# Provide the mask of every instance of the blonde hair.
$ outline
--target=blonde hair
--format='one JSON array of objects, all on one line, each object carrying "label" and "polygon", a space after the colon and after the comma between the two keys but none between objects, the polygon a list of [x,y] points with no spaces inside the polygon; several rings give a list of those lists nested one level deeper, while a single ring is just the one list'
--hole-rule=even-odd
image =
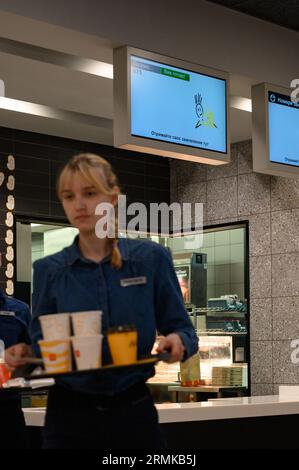
[{"label": "blonde hair", "polygon": [[[116,195],[115,186],[118,186],[118,180],[109,162],[103,158],[95,154],[89,153],[82,153],[72,157],[63,168],[58,178],[57,185],[57,191],[59,199],[62,200],[62,192],[69,176],[77,172],[81,174],[89,183],[100,191],[107,195],[112,196]],[[118,236],[117,217],[116,215],[115,226],[115,238],[111,239],[112,245],[112,252],[111,263],[114,268],[120,269],[122,265],[122,260],[120,251],[118,247]],[[94,170],[99,170],[100,178],[98,173],[96,174]]]}]

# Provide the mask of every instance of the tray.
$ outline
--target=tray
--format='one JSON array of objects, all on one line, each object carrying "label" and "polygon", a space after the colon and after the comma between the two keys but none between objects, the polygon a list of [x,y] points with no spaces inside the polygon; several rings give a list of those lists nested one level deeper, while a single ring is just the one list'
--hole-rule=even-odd
[{"label": "tray", "polygon": [[76,376],[81,376],[86,374],[95,373],[100,373],[111,370],[119,370],[153,364],[154,366],[158,361],[163,361],[167,362],[170,356],[169,352],[162,352],[162,353],[144,358],[132,363],[124,365],[117,365],[109,364],[96,369],[78,370],[74,370],[69,372],[53,373],[46,373],[35,375],[32,374],[23,376],[25,380],[41,379],[48,378],[62,378]]}]

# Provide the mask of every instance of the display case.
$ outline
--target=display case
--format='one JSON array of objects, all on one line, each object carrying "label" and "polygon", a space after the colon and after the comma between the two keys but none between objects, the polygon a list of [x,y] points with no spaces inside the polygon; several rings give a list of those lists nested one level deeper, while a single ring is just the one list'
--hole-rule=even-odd
[{"label": "display case", "polygon": [[[155,388],[155,401],[176,401],[205,400],[212,397],[231,397],[250,394],[248,375],[249,350],[248,345],[248,314],[247,301],[249,293],[248,284],[248,232],[245,224],[205,229],[201,242],[198,236],[198,247],[193,243],[191,248],[190,237],[172,238],[165,240],[172,254],[174,265],[185,306],[199,338],[200,374],[199,382],[194,380],[192,385],[187,385],[188,381],[180,381],[180,364],[161,364],[156,367],[156,376],[150,382],[151,389]],[[169,392],[168,396],[165,390]]]},{"label": "display case", "polygon": [[239,310],[232,308],[228,309],[224,309],[220,307],[211,307],[195,309],[188,312],[199,337],[212,336],[231,337],[231,350],[232,352],[231,363],[246,363],[248,359],[246,351],[247,351],[246,343],[247,343],[248,324],[247,315],[247,305],[244,303],[239,306]]},{"label": "display case", "polygon": [[200,381],[198,387],[183,387],[180,378],[180,363],[169,364],[159,363],[156,367],[156,375],[147,382],[153,391],[154,397],[157,402],[166,401],[177,401],[204,400],[215,396],[219,397],[226,396],[245,395],[248,391],[248,367],[246,355],[247,327],[247,307],[245,303],[235,303],[228,304],[226,307],[188,308],[188,312],[197,332],[199,343],[200,369]]}]

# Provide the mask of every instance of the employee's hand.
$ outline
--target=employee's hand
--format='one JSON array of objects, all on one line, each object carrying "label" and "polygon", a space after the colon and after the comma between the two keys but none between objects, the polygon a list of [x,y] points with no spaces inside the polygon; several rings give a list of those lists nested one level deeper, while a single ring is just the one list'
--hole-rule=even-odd
[{"label": "employee's hand", "polygon": [[5,352],[5,361],[8,368],[12,371],[13,371],[18,367],[25,365],[27,363],[24,359],[24,358],[33,356],[32,355],[32,351],[29,345],[28,345],[24,343],[20,343],[6,349]]},{"label": "employee's hand", "polygon": [[182,341],[180,336],[176,333],[172,333],[161,339],[161,340],[158,345],[157,349],[157,353],[160,353],[166,350],[170,353],[170,357],[168,361],[167,362],[171,363],[179,361],[183,359],[185,348]]}]

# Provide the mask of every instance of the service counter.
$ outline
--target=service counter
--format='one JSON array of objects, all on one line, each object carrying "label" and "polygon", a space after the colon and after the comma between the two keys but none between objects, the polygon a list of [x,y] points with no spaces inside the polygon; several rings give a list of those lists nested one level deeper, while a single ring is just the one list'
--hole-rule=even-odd
[{"label": "service counter", "polygon": [[[293,431],[299,427],[299,398],[282,398],[278,396],[263,396],[259,397],[248,397],[217,399],[205,402],[183,403],[165,403],[156,405],[160,422],[170,448],[175,449],[233,449],[248,448],[255,449],[299,448],[297,433]],[[45,408],[24,408],[24,413],[28,432],[36,436],[40,433],[40,428],[44,425]],[[31,442],[37,441],[31,438]]]}]

